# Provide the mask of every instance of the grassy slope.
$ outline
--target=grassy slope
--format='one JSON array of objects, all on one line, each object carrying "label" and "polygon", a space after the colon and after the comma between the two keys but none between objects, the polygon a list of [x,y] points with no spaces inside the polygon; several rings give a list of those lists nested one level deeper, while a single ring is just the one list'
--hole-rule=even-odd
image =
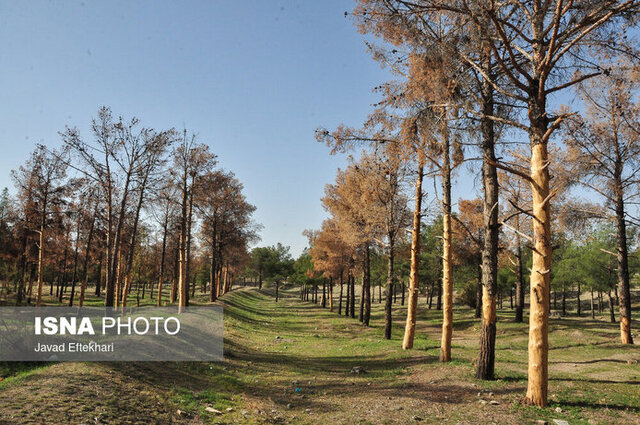
[{"label": "grassy slope", "polygon": [[[592,319],[554,319],[552,323],[550,361],[550,407],[546,409],[525,408],[519,403],[526,388],[526,364],[527,324],[513,324],[511,312],[501,312],[498,330],[497,381],[484,383],[473,378],[479,325],[468,309],[456,309],[452,364],[438,364],[440,312],[421,309],[416,350],[401,351],[403,307],[397,306],[393,340],[382,340],[382,307],[374,304],[373,328],[363,329],[357,320],[346,318],[297,300],[292,292],[276,305],[267,291],[239,290],[225,296],[225,363],[67,363],[11,366],[0,371],[7,378],[0,382],[0,423],[140,423],[248,423],[357,424],[416,423],[421,419],[428,423],[521,423],[537,419],[563,418],[572,423],[640,423],[640,348],[617,345],[618,326]],[[349,374],[353,366],[363,366],[368,372],[360,375]],[[222,416],[206,412],[207,405],[223,411]]]}]

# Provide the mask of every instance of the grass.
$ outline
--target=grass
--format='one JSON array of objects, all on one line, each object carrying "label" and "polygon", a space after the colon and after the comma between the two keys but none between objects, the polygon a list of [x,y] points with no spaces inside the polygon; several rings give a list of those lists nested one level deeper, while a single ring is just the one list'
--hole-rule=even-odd
[{"label": "grass", "polygon": [[[283,291],[281,302],[275,304],[270,290],[235,290],[225,296],[225,361],[220,363],[63,363],[2,365],[0,373],[0,423],[194,423],[386,424],[391,423],[524,423],[540,420],[565,419],[571,424],[639,423],[640,411],[640,349],[618,344],[618,325],[588,318],[552,318],[550,337],[550,406],[542,409],[521,406],[521,400],[526,390],[527,348],[527,324],[515,323],[511,310],[500,310],[498,326],[495,381],[480,381],[473,378],[480,326],[470,309],[458,307],[454,313],[453,361],[447,364],[438,363],[441,311],[420,308],[415,350],[400,350],[405,307],[394,304],[393,339],[382,339],[383,306],[374,302],[371,328],[363,328],[358,321],[299,300],[295,291]],[[366,374],[350,374],[354,366],[364,367]],[[193,301],[205,303],[204,296]],[[217,409],[221,415],[206,410]]]}]

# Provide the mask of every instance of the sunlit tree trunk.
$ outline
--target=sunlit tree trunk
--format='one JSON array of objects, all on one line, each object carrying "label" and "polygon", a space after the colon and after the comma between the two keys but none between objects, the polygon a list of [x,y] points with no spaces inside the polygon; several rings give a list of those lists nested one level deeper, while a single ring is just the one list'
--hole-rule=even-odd
[{"label": "sunlit tree trunk", "polygon": [[622,185],[620,178],[620,172],[621,166],[617,166],[616,185],[614,192],[616,207],[617,243],[617,266],[618,293],[620,316],[620,328],[621,342],[624,344],[633,344],[633,340],[631,332],[631,303],[629,279],[628,252],[626,229],[626,223]]},{"label": "sunlit tree trunk", "polygon": [[451,176],[450,153],[450,143],[449,139],[446,135],[443,140],[442,171],[442,192],[443,221],[442,262],[443,267],[442,286],[442,303],[443,311],[442,334],[440,354],[440,362],[447,362],[451,360],[451,345],[453,325],[453,282],[451,256],[452,256],[451,242],[452,238],[451,209]]},{"label": "sunlit tree trunk", "polygon": [[173,275],[172,277],[170,293],[170,303],[172,304],[176,302],[177,296],[178,288],[177,288],[180,262],[179,261],[179,255],[180,251],[179,247],[175,250],[174,260]]},{"label": "sunlit tree trunk", "polygon": [[531,149],[531,159],[530,166],[532,195],[533,223],[533,242],[532,265],[530,277],[530,317],[528,355],[528,387],[525,403],[541,407],[547,405],[548,379],[548,334],[550,271],[552,256],[550,217],[549,201],[551,200],[547,138],[547,130],[546,101],[543,88],[539,88],[531,100],[529,106]]}]

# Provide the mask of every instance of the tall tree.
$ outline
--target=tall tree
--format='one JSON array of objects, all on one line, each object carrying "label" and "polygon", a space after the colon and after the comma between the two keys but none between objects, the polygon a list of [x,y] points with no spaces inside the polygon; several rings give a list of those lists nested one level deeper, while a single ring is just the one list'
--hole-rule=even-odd
[{"label": "tall tree", "polygon": [[37,210],[38,220],[38,228],[33,230],[38,234],[37,286],[36,305],[40,307],[42,300],[43,276],[44,270],[46,245],[48,240],[47,227],[56,206],[60,206],[63,202],[69,188],[66,179],[67,175],[66,152],[53,151],[49,152],[44,145],[38,145],[25,165],[13,172],[13,178],[19,190],[33,198],[33,206]]},{"label": "tall tree", "polygon": [[180,196],[180,228],[178,254],[178,299],[180,310],[188,306],[190,273],[189,264],[191,245],[191,232],[193,212],[193,197],[196,186],[200,181],[201,176],[215,165],[215,155],[208,150],[208,146],[197,143],[196,135],[187,133],[186,128],[173,154],[173,166],[172,171],[174,175]]},{"label": "tall tree", "polygon": [[586,103],[585,116],[577,115],[566,121],[566,127],[571,158],[575,163],[579,183],[591,189],[604,198],[608,212],[607,216],[615,220],[617,240],[616,252],[620,319],[620,335],[622,344],[633,344],[631,328],[631,307],[627,223],[635,219],[629,213],[628,204],[634,202],[640,194],[640,106],[638,106],[638,92],[636,83],[632,79],[631,72],[621,67],[608,75],[597,77],[581,85],[579,92]]}]

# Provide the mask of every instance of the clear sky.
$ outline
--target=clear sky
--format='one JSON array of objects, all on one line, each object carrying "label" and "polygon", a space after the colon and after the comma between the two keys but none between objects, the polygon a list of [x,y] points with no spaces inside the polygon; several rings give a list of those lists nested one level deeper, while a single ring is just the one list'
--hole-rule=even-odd
[{"label": "clear sky", "polygon": [[[363,38],[343,12],[353,9],[352,0],[297,1],[269,0],[169,1],[32,1],[0,1],[0,117],[0,187],[11,186],[10,172],[24,161],[36,143],[61,144],[57,133],[67,125],[79,127],[83,135],[89,138],[88,125],[100,105],[110,105],[115,115],[137,116],[144,125],[159,129],[188,127],[219,156],[221,167],[233,171],[245,186],[246,197],[257,206],[256,220],[264,225],[261,245],[280,243],[291,246],[295,256],[307,245],[301,233],[305,228],[318,228],[325,215],[320,203],[325,183],[332,182],[337,167],[345,165],[344,157],[329,156],[327,148],[314,141],[314,129],[319,126],[333,128],[340,123],[359,126],[378,99],[371,89],[389,77],[369,56]],[[474,183],[466,181],[456,191],[473,191]]]}]

